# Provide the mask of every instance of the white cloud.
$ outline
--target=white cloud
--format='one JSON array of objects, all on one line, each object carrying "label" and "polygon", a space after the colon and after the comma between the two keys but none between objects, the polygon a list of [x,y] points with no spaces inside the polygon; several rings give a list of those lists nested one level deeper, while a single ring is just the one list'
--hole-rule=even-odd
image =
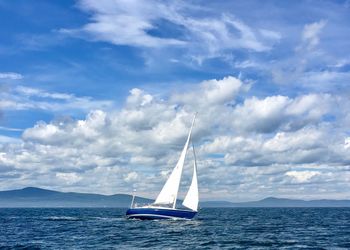
[{"label": "white cloud", "polygon": [[325,91],[332,92],[337,90],[338,89],[341,91],[345,89],[348,85],[348,83],[350,80],[350,73],[348,72],[340,72],[334,71],[327,70],[323,71],[312,71],[306,72],[302,75],[300,76],[299,80],[303,85],[305,88],[310,89],[317,89],[320,91]]},{"label": "white cloud", "polygon": [[296,150],[311,149],[316,148],[322,146],[323,137],[323,133],[319,130],[313,129],[303,129],[293,133],[279,132],[272,138],[268,140],[266,140],[263,147],[269,151],[276,152],[281,152],[291,150]]},{"label": "white cloud", "polygon": [[301,32],[301,39],[297,42],[295,48],[293,53],[288,53],[277,60],[274,60],[267,63],[263,61],[256,68],[264,71],[271,75],[273,82],[289,87],[288,90],[301,89],[305,91],[320,92],[333,92],[337,89],[344,89],[349,79],[348,72],[343,72],[338,70],[337,67],[345,63],[346,59],[340,59],[333,55],[330,49],[334,46],[336,46],[335,43],[331,46],[320,43],[322,37],[324,37],[326,44],[330,33],[329,29],[324,30],[328,22],[324,20],[319,20],[321,21],[305,24]]},{"label": "white cloud", "polygon": [[80,178],[77,173],[56,173],[56,177],[61,180],[67,184],[72,184],[77,182],[81,180],[81,176]]},{"label": "white cloud", "polygon": [[320,175],[320,172],[316,171],[289,171],[284,175],[286,175],[293,178],[296,182],[301,183],[309,182],[312,178],[318,175]]},{"label": "white cloud", "polygon": [[296,165],[307,163],[328,161],[330,159],[337,159],[339,165],[347,161],[345,158],[339,159],[340,155],[345,156],[346,152],[341,152],[336,148],[329,147],[328,143],[330,143],[326,136],[327,132],[315,127],[309,127],[297,131],[283,132],[278,132],[271,136],[267,136],[247,134],[245,136],[239,135],[225,135],[215,138],[212,142],[204,144],[201,148],[201,152],[208,154],[216,154],[223,155],[223,163],[229,166],[270,166],[274,164],[287,165],[293,164]]},{"label": "white cloud", "polygon": [[318,45],[319,43],[319,36],[321,31],[325,26],[327,22],[324,20],[320,20],[319,22],[315,22],[310,24],[305,25],[304,28],[302,35],[302,40],[307,44],[307,48],[310,49],[311,49]]},{"label": "white cloud", "polygon": [[270,50],[270,47],[259,41],[253,29],[241,21],[234,17],[229,15],[224,15],[220,18],[214,18],[198,19],[184,18],[182,23],[191,33],[191,40],[195,41],[193,46],[207,51],[207,56],[201,53],[197,56],[204,58],[218,56],[226,50],[233,49],[247,49],[259,52]]},{"label": "white cloud", "polygon": [[282,96],[271,96],[273,97],[268,97],[262,100],[260,100],[254,97],[246,100],[243,105],[239,106],[235,109],[236,117],[240,119],[234,119],[233,123],[238,127],[244,128],[250,130],[250,129],[265,132],[273,131],[279,126],[282,121],[284,121],[283,117],[283,113],[290,101],[288,97]]},{"label": "white cloud", "polygon": [[235,62],[234,67],[237,68],[243,69],[250,68],[255,68],[260,67],[259,64],[253,61],[249,60],[244,60],[246,61],[239,62]]},{"label": "white cloud", "polygon": [[156,37],[149,34],[148,31],[154,28],[156,28],[153,22],[160,18],[166,17],[164,11],[168,12],[166,5],[159,2],[151,1],[108,1],[98,2],[90,0],[83,0],[78,4],[82,10],[89,12],[93,14],[92,22],[87,24],[80,29],[74,30],[62,29],[61,32],[74,35],[89,35],[93,40],[106,41],[118,45],[126,45],[146,47],[154,47],[172,45],[185,45],[185,42],[174,38],[166,38]]},{"label": "white cloud", "polygon": [[126,182],[130,182],[134,181],[138,179],[138,174],[135,172],[131,172],[127,174],[126,175],[124,179]]},{"label": "white cloud", "polygon": [[72,94],[55,92],[49,92],[41,89],[22,86],[18,86],[11,89],[0,93],[1,100],[0,101],[0,106],[2,110],[26,110],[35,109],[52,111],[53,112],[58,111],[79,110],[83,110],[87,111],[98,108],[104,109],[109,108],[113,106],[113,102],[106,100],[94,100],[90,97],[85,96],[83,97],[79,97]]},{"label": "white cloud", "polygon": [[[2,189],[24,185],[30,185],[77,191],[109,193],[123,192],[128,193],[137,188],[139,194],[155,197],[171,168],[175,165],[187,134],[194,112],[199,111],[193,136],[198,156],[199,179],[202,197],[240,198],[251,199],[272,195],[282,196],[294,194],[303,195],[307,189],[308,194],[316,196],[320,195],[317,185],[324,186],[327,190],[321,192],[326,196],[333,192],[340,197],[347,195],[345,191],[348,186],[350,176],[346,173],[350,160],[350,155],[347,146],[346,126],[340,115],[333,121],[324,120],[322,116],[334,112],[337,105],[332,95],[312,94],[293,97],[281,96],[271,96],[263,98],[248,97],[242,102],[236,100],[245,96],[249,85],[234,77],[227,77],[222,79],[214,79],[202,82],[184,90],[183,95],[178,92],[165,97],[149,93],[141,89],[132,89],[124,104],[119,110],[112,111],[93,110],[83,119],[55,120],[47,123],[41,122],[23,132],[21,140],[9,140],[5,138],[0,146],[0,175],[19,176],[15,178],[4,178],[0,185]],[[29,96],[43,96],[43,91],[24,91]],[[185,172],[188,176],[192,158],[189,154]],[[304,189],[295,189],[295,184],[301,185]],[[334,180],[339,180],[336,187],[332,184]],[[45,98],[55,99],[50,93]]]},{"label": "white cloud", "polygon": [[21,141],[19,139],[7,136],[0,135],[0,142],[1,144],[10,143],[17,143]]},{"label": "white cloud", "polygon": [[34,128],[30,128],[26,130],[23,134],[24,139],[28,138],[29,139],[40,140],[50,138],[58,138],[59,130],[59,128],[51,124],[46,124],[42,122],[37,124],[36,124]]},{"label": "white cloud", "polygon": [[282,37],[282,35],[278,32],[271,30],[264,29],[260,29],[259,31],[261,34],[263,36],[268,39],[279,41]]},{"label": "white cloud", "polygon": [[135,88],[130,91],[130,95],[131,94],[127,99],[127,104],[130,105],[134,106],[135,105],[139,105],[144,106],[148,104],[152,101],[153,97],[151,95],[147,94],[145,94],[142,90]]},{"label": "white cloud", "polygon": [[15,92],[16,92],[19,94],[30,97],[32,96],[37,97],[47,98],[56,99],[68,100],[74,98],[74,95],[70,94],[60,93],[54,92],[52,93],[46,92],[40,89],[33,88],[22,86],[18,86],[15,88]]},{"label": "white cloud", "polygon": [[173,101],[183,103],[197,107],[200,106],[207,106],[220,105],[234,101],[234,99],[240,92],[249,90],[249,84],[245,84],[240,80],[231,76],[229,76],[217,81],[216,79],[204,81],[201,84],[191,91],[187,91],[187,93],[182,93],[174,96]]},{"label": "white cloud", "polygon": [[21,74],[13,72],[0,72],[0,79],[18,80],[22,79],[24,77]]},{"label": "white cloud", "polygon": [[[241,49],[257,52],[269,51],[275,43],[280,40],[280,34],[276,31],[265,29],[256,29],[248,25],[238,18],[224,11],[218,15],[217,13],[209,15],[203,14],[204,10],[191,4],[177,1],[167,1],[163,2],[151,0],[116,1],[109,0],[101,2],[89,0],[81,0],[78,5],[83,11],[88,12],[91,16],[91,22],[78,29],[61,29],[60,32],[69,35],[76,36],[96,41],[105,41],[117,45],[127,45],[145,48],[158,48],[168,47],[179,48],[186,53],[187,60],[191,58],[200,64],[206,59],[219,57],[224,58],[231,53],[232,50]],[[158,30],[163,30],[164,26],[168,26],[167,29],[172,30],[177,34],[172,36],[172,32],[168,32],[166,36],[157,34]],[[198,15],[192,15],[195,9]],[[180,61],[176,58],[172,60]]]},{"label": "white cloud", "polygon": [[259,99],[255,97],[249,98],[246,99],[243,104],[237,106],[233,111],[235,118],[232,122],[237,129],[249,131],[256,131],[266,133],[272,132],[280,128],[284,130],[294,130],[302,127],[311,122],[321,121],[323,115],[327,114],[331,101],[329,95],[321,95],[311,94],[302,96],[292,99],[286,96],[270,96],[263,99]]},{"label": "white cloud", "polygon": [[16,132],[20,131],[23,131],[23,129],[15,128],[8,127],[0,126],[0,130],[9,131],[18,131]]}]

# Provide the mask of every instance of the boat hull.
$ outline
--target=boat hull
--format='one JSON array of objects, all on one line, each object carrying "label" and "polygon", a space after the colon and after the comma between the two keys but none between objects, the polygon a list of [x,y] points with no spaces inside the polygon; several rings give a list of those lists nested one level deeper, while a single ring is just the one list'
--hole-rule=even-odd
[{"label": "boat hull", "polygon": [[141,208],[129,208],[126,213],[127,218],[132,219],[132,218],[145,220],[160,219],[191,219],[198,213],[195,211],[185,210],[166,208],[145,208],[139,207]]}]

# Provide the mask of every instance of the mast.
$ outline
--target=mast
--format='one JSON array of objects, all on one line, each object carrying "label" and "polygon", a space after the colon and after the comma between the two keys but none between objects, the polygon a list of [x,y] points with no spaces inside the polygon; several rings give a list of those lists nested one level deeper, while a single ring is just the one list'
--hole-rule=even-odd
[{"label": "mast", "polygon": [[130,208],[133,208],[134,206],[135,194],[136,190],[134,189],[133,191],[131,205],[130,203]]}]

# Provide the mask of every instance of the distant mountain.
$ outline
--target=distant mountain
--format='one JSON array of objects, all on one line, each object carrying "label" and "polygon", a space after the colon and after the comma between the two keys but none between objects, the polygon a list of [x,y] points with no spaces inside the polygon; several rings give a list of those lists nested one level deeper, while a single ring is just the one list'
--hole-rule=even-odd
[{"label": "distant mountain", "polygon": [[214,201],[202,202],[201,205],[203,207],[350,207],[350,200],[331,200],[327,199],[317,200],[308,200],[310,201],[295,199],[277,198],[273,197],[269,197],[258,201],[236,203],[223,201],[223,202],[218,201]]},{"label": "distant mountain", "polygon": [[[68,192],[61,192],[32,187],[29,187],[17,190],[0,191],[0,207],[129,207],[133,196],[124,194],[106,195],[84,193]],[[350,200],[312,200],[310,201],[291,199],[269,197],[262,200],[257,201],[236,203],[224,201],[205,201],[200,203],[200,207],[350,207]],[[135,202],[139,204],[148,204],[153,202],[153,200],[140,197],[136,197]]]},{"label": "distant mountain", "polygon": [[[133,196],[124,194],[106,195],[82,193],[68,192],[61,192],[55,191],[32,187],[27,187],[27,188],[16,190],[0,191],[0,207],[125,207],[129,207]],[[135,202],[140,203],[150,203],[152,200],[140,197],[135,197]]]}]

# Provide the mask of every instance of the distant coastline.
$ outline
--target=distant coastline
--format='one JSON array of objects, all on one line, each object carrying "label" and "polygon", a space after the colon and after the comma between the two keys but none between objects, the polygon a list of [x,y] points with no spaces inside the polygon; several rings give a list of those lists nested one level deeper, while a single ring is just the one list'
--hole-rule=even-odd
[{"label": "distant coastline", "polygon": [[[62,192],[56,191],[33,187],[29,187],[21,189],[15,190],[0,191],[0,208],[9,207],[125,207],[129,207],[132,197],[131,195],[123,194],[106,195],[85,193],[69,192]],[[210,207],[350,207],[350,200],[331,200],[327,199],[313,200],[304,200],[269,197],[258,201],[244,202],[212,201],[205,201],[200,203],[201,208]],[[136,197],[136,202],[141,203],[151,203],[153,200],[142,197]]]}]

